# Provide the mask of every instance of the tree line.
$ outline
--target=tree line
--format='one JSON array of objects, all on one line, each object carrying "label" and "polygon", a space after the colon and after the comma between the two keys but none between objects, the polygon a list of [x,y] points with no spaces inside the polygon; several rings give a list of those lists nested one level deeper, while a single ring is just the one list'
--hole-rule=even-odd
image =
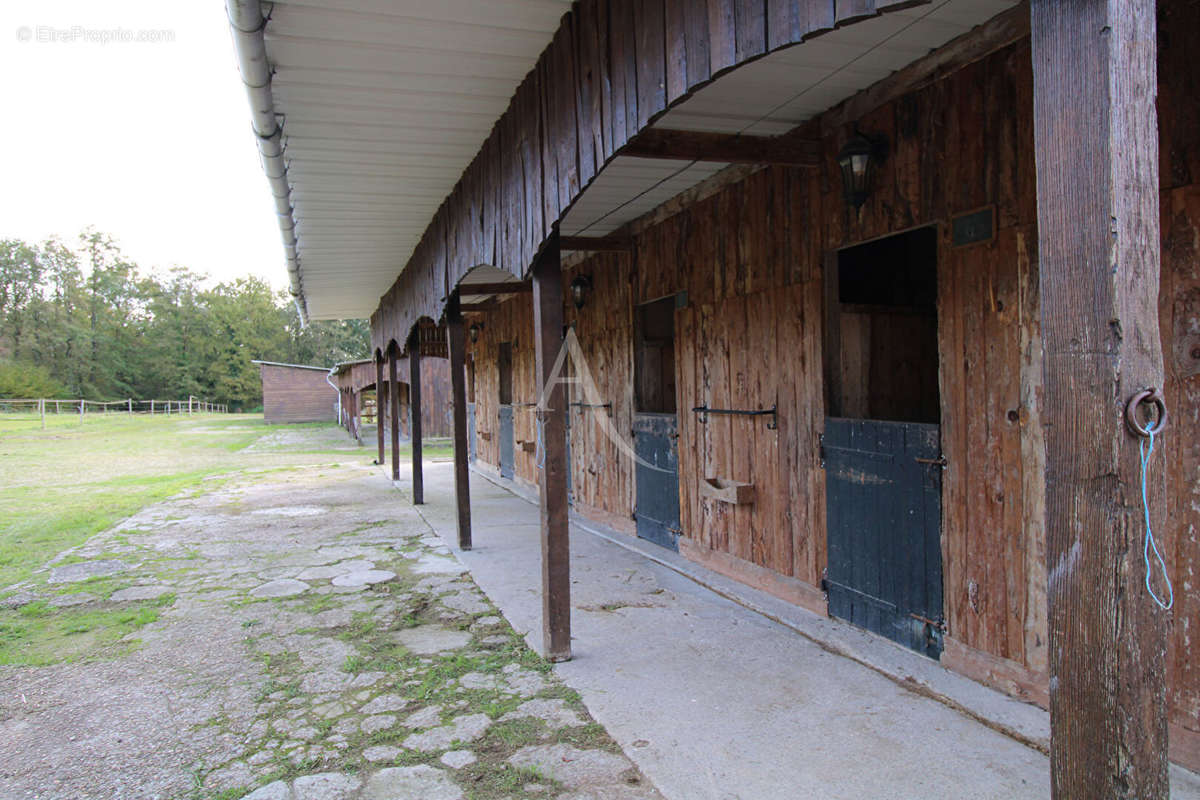
[{"label": "tree line", "polygon": [[297,309],[286,292],[273,290],[265,281],[251,276],[209,286],[206,277],[181,266],[162,273],[143,270],[123,255],[111,236],[89,229],[80,235],[78,247],[71,248],[55,237],[35,244],[16,239],[0,239],[0,397],[53,397],[101,400],[200,397],[246,411],[261,404],[261,385],[254,359],[325,366],[365,356],[369,350],[369,329],[367,320],[318,321],[302,327]]}]

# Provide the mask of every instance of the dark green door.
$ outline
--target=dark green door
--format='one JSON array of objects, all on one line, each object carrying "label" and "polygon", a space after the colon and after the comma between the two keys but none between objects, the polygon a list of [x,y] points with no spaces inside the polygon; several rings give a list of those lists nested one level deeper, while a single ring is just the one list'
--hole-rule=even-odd
[{"label": "dark green door", "polygon": [[942,565],[940,535],[941,505],[940,426],[931,424],[826,418],[823,440],[827,493],[828,569],[826,583],[831,615],[853,623],[936,659],[942,651]]}]

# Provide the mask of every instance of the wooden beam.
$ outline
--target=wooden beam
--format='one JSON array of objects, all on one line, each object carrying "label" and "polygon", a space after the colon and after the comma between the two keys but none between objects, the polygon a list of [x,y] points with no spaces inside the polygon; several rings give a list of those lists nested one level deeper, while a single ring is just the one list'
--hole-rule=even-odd
[{"label": "wooden beam", "polygon": [[854,95],[821,117],[822,131],[833,131],[855,122],[874,110],[920,88],[943,78],[955,71],[1029,35],[1030,31],[1029,7],[1025,2],[1000,14]]},{"label": "wooden beam", "polygon": [[560,251],[599,252],[631,252],[633,248],[633,238],[625,236],[587,237],[581,236],[565,236],[560,238]]},{"label": "wooden beam", "polygon": [[791,136],[773,137],[650,128],[641,133],[620,151],[621,155],[649,158],[728,163],[774,164],[792,166],[814,167],[820,163],[820,143]]},{"label": "wooden beam", "polygon": [[388,390],[391,424],[391,440],[392,456],[391,460],[393,481],[399,481],[399,441],[400,435],[399,416],[400,406],[399,402],[398,373],[397,363],[399,356],[397,347],[389,345],[388,352],[390,384]]},{"label": "wooden beam", "polygon": [[499,302],[493,298],[484,302],[474,303],[460,303],[460,311],[463,313],[484,313],[495,309],[499,307]]},{"label": "wooden beam", "polygon": [[[1168,794],[1165,659],[1167,618],[1145,589],[1139,439],[1126,430],[1122,417],[1126,401],[1145,387],[1163,387],[1163,364],[1157,306],[1160,260],[1155,0],[1033,0],[1031,21],[1040,286],[1045,361],[1046,491],[1052,797],[1166,800]],[[1156,531],[1166,531],[1161,455],[1154,456],[1149,515]]]},{"label": "wooden beam", "polygon": [[471,296],[505,294],[524,293],[532,293],[532,287],[530,283],[522,281],[523,282],[508,282],[465,284],[459,284],[458,291],[459,296]]},{"label": "wooden beam", "polygon": [[412,493],[414,506],[424,504],[423,494],[422,443],[422,405],[420,372],[421,366],[421,345],[419,329],[413,331],[408,347],[409,377],[410,442],[412,453]]},{"label": "wooden beam", "polygon": [[539,473],[543,600],[543,651],[546,658],[554,663],[571,659],[569,545],[566,445],[566,400],[563,384],[555,370],[558,355],[563,343],[563,294],[560,251],[557,233],[554,233],[533,266],[533,300],[536,373],[540,392],[537,415],[542,445],[542,466]]},{"label": "wooden beam", "polygon": [[375,363],[376,373],[376,402],[375,406],[377,429],[377,464],[381,465],[385,464],[385,436],[383,420],[384,406],[384,399],[387,395],[383,378],[383,359],[376,359]]},{"label": "wooden beam", "polygon": [[465,378],[465,337],[464,322],[459,306],[459,298],[454,294],[450,299],[446,313],[447,337],[451,377],[456,515],[458,545],[461,550],[470,550],[472,546],[471,513],[470,505]]}]

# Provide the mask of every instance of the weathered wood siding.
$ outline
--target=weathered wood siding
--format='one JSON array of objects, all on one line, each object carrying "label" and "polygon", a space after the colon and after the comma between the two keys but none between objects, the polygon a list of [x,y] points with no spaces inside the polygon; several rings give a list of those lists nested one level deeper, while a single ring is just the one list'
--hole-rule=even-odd
[{"label": "weathered wood siding", "polygon": [[[421,362],[422,415],[422,435],[423,439],[452,437],[452,398],[450,380],[449,359],[437,357],[422,357]],[[400,380],[400,430],[405,437],[409,436],[409,385],[407,380]],[[408,365],[405,357],[398,370],[398,375],[408,378]],[[374,365],[368,364],[370,368],[374,371]]]},{"label": "weathered wood siding", "polygon": [[726,70],[819,33],[895,8],[922,4],[928,0],[735,0],[579,0],[568,14],[455,187],[442,204],[405,267],[371,319],[373,347],[384,348],[390,339],[402,343],[421,316],[440,320],[449,291],[474,267],[487,263],[523,278],[560,216],[619,149],[665,111]]},{"label": "weathered wood siding", "polygon": [[566,287],[579,274],[587,275],[593,281],[593,289],[583,309],[576,310],[571,302],[567,303],[567,324],[573,326],[587,372],[573,364],[573,377],[594,381],[598,396],[590,399],[581,387],[570,391],[570,401],[576,403],[612,403],[612,410],[574,406],[569,409],[572,492],[576,509],[602,520],[616,529],[631,531],[634,496],[634,479],[625,445],[632,446],[630,435],[633,422],[633,258],[629,254],[599,254],[563,273]]},{"label": "weathered wood siding", "polygon": [[[1200,568],[1200,61],[1195,57],[1200,44],[1200,1],[1188,0],[1160,5],[1158,25],[1160,50],[1158,111],[1160,128],[1161,230],[1163,243],[1159,308],[1166,379],[1165,393],[1171,414],[1170,425],[1161,440],[1162,460],[1155,456],[1158,473],[1167,477],[1154,483],[1167,492],[1167,530],[1160,533],[1168,548],[1167,556],[1175,591],[1171,647],[1168,657],[1168,687],[1172,722],[1188,730],[1200,733],[1200,650],[1197,646],[1197,633],[1200,628],[1200,598],[1195,577]],[[1200,749],[1194,741],[1191,747],[1200,758]]]},{"label": "weathered wood siding", "polygon": [[337,407],[339,392],[325,380],[328,374],[325,370],[294,366],[267,364],[259,364],[263,395],[264,420],[269,423],[332,422],[337,421]]},{"label": "weathered wood siding", "polygon": [[[858,122],[863,130],[888,138],[890,154],[877,176],[877,188],[857,216],[845,213],[836,193],[820,195],[826,206],[821,233],[822,246],[829,250],[922,225],[939,224],[938,340],[943,450],[951,466],[944,472],[943,537],[945,606],[949,630],[948,659],[954,661],[957,642],[1037,672],[1045,670],[1045,602],[1043,554],[1043,450],[1040,425],[1041,344],[1038,327],[1036,260],[1036,203],[1033,156],[1030,49],[1024,41],[967,66],[948,77],[871,112]],[[991,243],[953,248],[947,224],[954,216],[994,204],[997,232]],[[826,132],[827,159],[831,165],[838,146],[851,133],[845,126]]]},{"label": "weathered wood siding", "polygon": [[477,462],[499,468],[500,459],[499,438],[499,378],[497,353],[501,342],[509,342],[512,346],[512,395],[514,440],[514,468],[516,477],[530,486],[537,484],[536,453],[523,449],[521,442],[537,442],[533,408],[538,396],[535,374],[535,359],[532,307],[529,294],[520,294],[507,300],[483,319],[483,327],[477,342],[468,344],[468,351],[476,365],[475,416]]}]

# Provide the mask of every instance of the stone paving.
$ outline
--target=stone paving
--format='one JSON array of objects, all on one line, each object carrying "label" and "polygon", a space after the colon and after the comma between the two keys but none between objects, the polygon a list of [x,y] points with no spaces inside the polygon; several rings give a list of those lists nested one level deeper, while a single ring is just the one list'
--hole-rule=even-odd
[{"label": "stone paving", "polygon": [[146,798],[293,800],[454,800],[461,798],[561,798],[565,800],[655,800],[659,795],[542,659],[529,650],[407,500],[375,468],[346,464],[260,473],[155,505],[58,559],[6,600],[10,608],[48,598],[102,608],[174,599],[159,620],[130,635],[123,656],[105,654],[47,667],[0,667],[0,798],[63,800]]}]

